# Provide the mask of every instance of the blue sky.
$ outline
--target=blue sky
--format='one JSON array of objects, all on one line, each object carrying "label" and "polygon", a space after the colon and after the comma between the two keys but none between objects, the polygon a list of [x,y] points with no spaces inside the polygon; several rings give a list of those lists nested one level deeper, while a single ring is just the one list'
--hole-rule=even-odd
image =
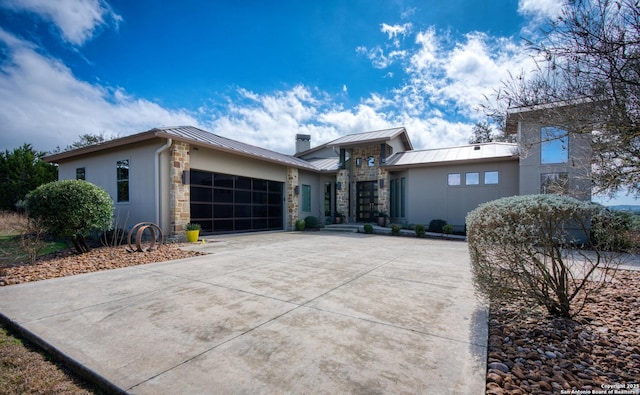
[{"label": "blue sky", "polygon": [[478,107],[509,75],[534,67],[521,38],[535,35],[545,17],[558,15],[561,0],[399,0],[391,1],[357,0],[262,1],[256,0],[177,1],[127,0],[0,0],[0,149],[12,149],[26,142],[44,151],[68,145],[84,133],[123,136],[161,126],[192,125],[231,138],[286,153],[293,153],[295,133],[311,133],[313,146],[347,134],[405,125],[416,150],[466,144],[474,124],[487,118]]}]

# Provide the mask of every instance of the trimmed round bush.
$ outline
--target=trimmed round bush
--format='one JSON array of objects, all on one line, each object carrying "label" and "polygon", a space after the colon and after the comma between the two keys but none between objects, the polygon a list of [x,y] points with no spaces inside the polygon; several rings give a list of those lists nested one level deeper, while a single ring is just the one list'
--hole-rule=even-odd
[{"label": "trimmed round bush", "polygon": [[401,226],[397,224],[392,224],[391,229],[391,234],[396,236],[400,234]]},{"label": "trimmed round bush", "polygon": [[446,224],[447,226],[447,221],[440,219],[433,219],[435,220],[431,220],[429,224],[428,229],[429,232],[437,233],[441,233],[443,232],[443,228]]},{"label": "trimmed round bush", "polygon": [[317,217],[313,216],[307,216],[304,220],[306,224],[306,227],[311,228],[318,228],[319,226],[319,222]]},{"label": "trimmed round bush", "polygon": [[78,253],[84,253],[90,250],[85,238],[94,230],[111,230],[114,207],[112,199],[104,190],[95,185],[83,180],[64,180],[43,184],[28,194],[25,200],[25,207],[30,218],[49,233],[61,238],[67,238],[72,241]]},{"label": "trimmed round bush", "polygon": [[415,232],[417,237],[424,237],[426,230],[425,225],[421,224],[416,224],[414,230]]},{"label": "trimmed round bush", "polygon": [[365,224],[363,227],[364,233],[368,234],[372,234],[373,232],[373,225],[369,224]]},{"label": "trimmed round bush", "polygon": [[304,220],[297,220],[295,224],[297,232],[298,231],[302,231],[305,229],[306,225],[306,221]]},{"label": "trimmed round bush", "polygon": [[[552,315],[571,317],[579,312],[588,299],[589,293],[597,291],[609,280],[608,275],[619,264],[619,255],[604,251],[611,251],[610,242],[593,242],[592,234],[609,234],[616,231],[614,221],[604,220],[609,215],[601,206],[564,196],[552,195],[530,195],[503,198],[483,204],[466,216],[468,245],[476,288],[495,302],[511,302],[517,300],[526,304],[543,306]],[[593,217],[603,218],[592,225],[591,221]]]}]

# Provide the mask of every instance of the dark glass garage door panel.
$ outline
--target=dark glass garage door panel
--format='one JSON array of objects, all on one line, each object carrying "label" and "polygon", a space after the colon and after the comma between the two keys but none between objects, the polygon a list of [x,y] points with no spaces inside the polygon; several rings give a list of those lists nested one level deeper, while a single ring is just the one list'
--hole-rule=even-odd
[{"label": "dark glass garage door panel", "polygon": [[212,184],[212,173],[196,170],[190,170],[190,185],[211,186]]},{"label": "dark glass garage door panel", "polygon": [[201,204],[191,203],[191,216],[192,220],[195,219],[205,219],[212,218],[213,214],[213,206],[211,203],[205,204]]},{"label": "dark glass garage door panel", "polygon": [[201,223],[203,232],[220,233],[282,229],[283,227],[284,201],[283,197],[284,183],[274,181],[216,173],[211,173],[200,170],[192,170],[191,185],[191,221]]},{"label": "dark glass garage door panel", "polygon": [[191,195],[191,202],[212,202],[212,189],[209,187],[201,187],[193,186],[190,191]]},{"label": "dark glass garage door panel", "polygon": [[237,177],[235,187],[237,189],[251,190],[252,188],[252,179],[247,177]]},{"label": "dark glass garage door panel", "polygon": [[234,193],[233,189],[228,189],[214,188],[213,191],[213,201],[216,203],[233,203],[234,199]]},{"label": "dark glass garage door panel", "polygon": [[214,186],[219,187],[230,188],[234,188],[234,184],[235,176],[223,174],[213,174],[214,182]]}]

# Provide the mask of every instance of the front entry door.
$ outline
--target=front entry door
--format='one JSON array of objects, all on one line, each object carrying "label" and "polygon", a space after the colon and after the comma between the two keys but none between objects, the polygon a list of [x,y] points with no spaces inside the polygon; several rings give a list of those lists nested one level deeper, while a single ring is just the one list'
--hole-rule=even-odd
[{"label": "front entry door", "polygon": [[370,222],[374,221],[374,213],[377,209],[377,181],[365,181],[363,182],[357,182],[356,186],[357,192],[357,200],[356,204],[357,206],[356,217],[357,222]]}]

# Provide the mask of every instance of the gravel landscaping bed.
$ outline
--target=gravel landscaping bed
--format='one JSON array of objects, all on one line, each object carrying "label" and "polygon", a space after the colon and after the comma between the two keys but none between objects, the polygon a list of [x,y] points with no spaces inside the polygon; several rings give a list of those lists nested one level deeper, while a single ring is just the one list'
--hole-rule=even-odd
[{"label": "gravel landscaping bed", "polygon": [[179,245],[166,244],[155,250],[147,252],[127,252],[125,247],[108,247],[96,248],[87,253],[78,255],[67,252],[44,257],[34,264],[19,263],[6,267],[0,267],[0,286],[9,285],[98,271],[184,258],[203,254],[196,252],[179,249]]},{"label": "gravel landscaping bed", "polygon": [[568,394],[575,393],[590,394],[597,393],[640,394],[640,292],[640,271],[619,270],[616,274],[614,283],[599,293],[591,296],[582,313],[574,320],[548,317],[544,311],[534,311],[526,316],[521,315],[521,306],[512,305],[492,307],[489,324],[487,394]]}]

